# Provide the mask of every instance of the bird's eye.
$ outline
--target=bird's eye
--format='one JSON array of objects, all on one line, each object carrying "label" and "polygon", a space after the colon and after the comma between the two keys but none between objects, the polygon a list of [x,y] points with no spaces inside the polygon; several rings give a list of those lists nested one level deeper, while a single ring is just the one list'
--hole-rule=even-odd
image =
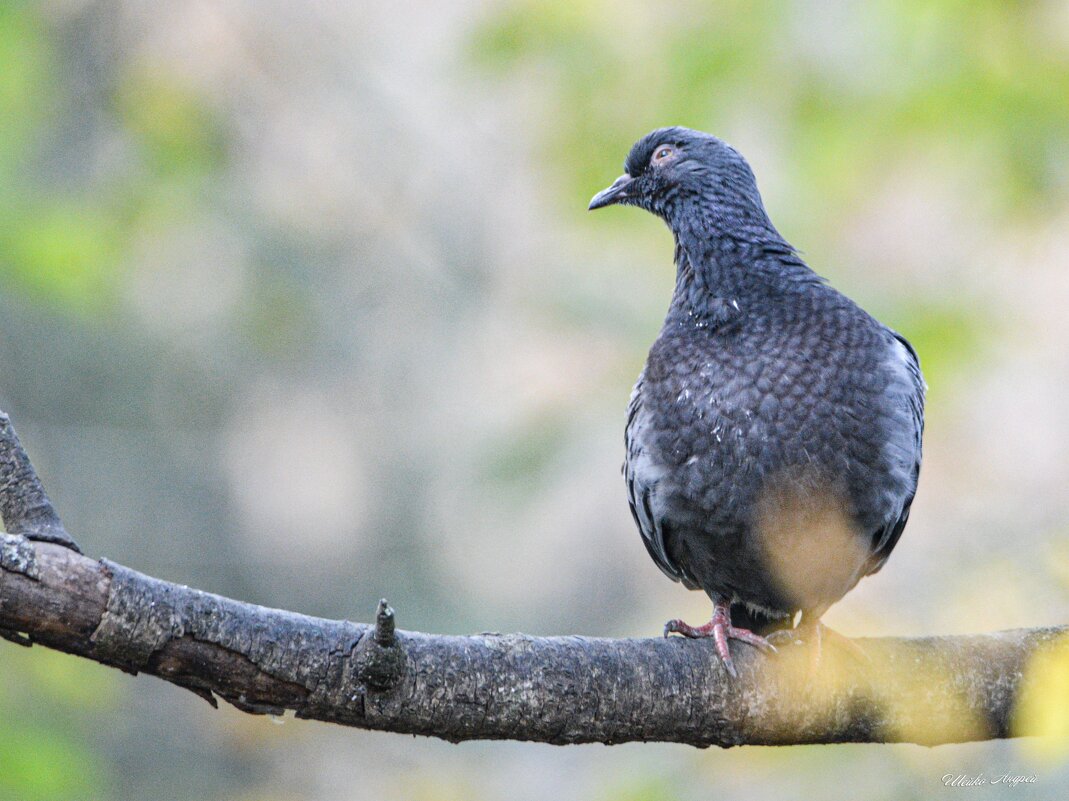
[{"label": "bird's eye", "polygon": [[672,146],[666,145],[656,149],[651,160],[651,164],[658,164],[674,156],[676,151]]}]

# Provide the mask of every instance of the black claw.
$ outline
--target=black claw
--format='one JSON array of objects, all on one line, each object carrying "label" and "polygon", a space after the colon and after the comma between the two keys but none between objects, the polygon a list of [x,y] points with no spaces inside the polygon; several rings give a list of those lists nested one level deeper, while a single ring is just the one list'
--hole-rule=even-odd
[{"label": "black claw", "polygon": [[736,670],[731,659],[727,658],[728,659],[721,660],[727,672],[732,679],[737,679],[738,675]]}]

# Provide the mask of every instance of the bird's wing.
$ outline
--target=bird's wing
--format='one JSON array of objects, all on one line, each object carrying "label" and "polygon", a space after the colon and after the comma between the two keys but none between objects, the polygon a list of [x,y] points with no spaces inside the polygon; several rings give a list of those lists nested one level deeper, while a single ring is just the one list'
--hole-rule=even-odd
[{"label": "bird's wing", "polygon": [[866,565],[864,575],[870,575],[880,570],[899,540],[907,522],[917,486],[921,464],[925,385],[916,352],[907,340],[898,333],[891,331],[904,363],[906,380],[896,394],[895,401],[903,406],[907,414],[903,415],[911,422],[911,429],[902,433],[903,447],[912,463],[911,470],[911,479],[898,512],[882,527],[873,534],[871,555]]},{"label": "bird's wing", "polygon": [[644,377],[640,376],[632,393],[628,407],[627,422],[625,430],[625,460],[623,469],[631,512],[648,553],[660,569],[669,577],[676,581],[684,580],[683,573],[667,554],[662,520],[654,511],[654,493],[661,471],[653,462],[647,450],[645,439],[649,434],[648,424],[642,412],[642,386]]}]

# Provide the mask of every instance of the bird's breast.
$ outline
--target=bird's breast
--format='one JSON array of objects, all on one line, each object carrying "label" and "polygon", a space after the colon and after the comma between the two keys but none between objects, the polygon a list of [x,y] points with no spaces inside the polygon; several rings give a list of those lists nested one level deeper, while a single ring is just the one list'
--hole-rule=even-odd
[{"label": "bird's breast", "polygon": [[836,475],[850,472],[853,456],[871,447],[879,448],[877,426],[867,425],[867,407],[888,380],[848,350],[833,357],[820,338],[791,327],[772,328],[760,321],[726,334],[686,331],[662,337],[652,350],[646,372],[644,404],[652,413],[647,435],[654,457],[673,478],[680,491],[708,496],[729,487],[735,496],[756,492],[762,479],[772,475]]}]

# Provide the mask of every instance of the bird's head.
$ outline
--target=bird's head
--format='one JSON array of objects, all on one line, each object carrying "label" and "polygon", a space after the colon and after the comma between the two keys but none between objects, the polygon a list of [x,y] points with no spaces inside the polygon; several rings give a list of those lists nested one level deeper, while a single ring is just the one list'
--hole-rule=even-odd
[{"label": "bird's head", "polygon": [[593,197],[588,208],[593,210],[616,204],[635,205],[664,218],[674,230],[685,216],[694,215],[709,222],[722,218],[724,222],[768,220],[752,170],[742,155],[730,145],[709,134],[681,127],[669,127],[655,130],[634,144],[625,162],[625,172],[610,186]]}]

